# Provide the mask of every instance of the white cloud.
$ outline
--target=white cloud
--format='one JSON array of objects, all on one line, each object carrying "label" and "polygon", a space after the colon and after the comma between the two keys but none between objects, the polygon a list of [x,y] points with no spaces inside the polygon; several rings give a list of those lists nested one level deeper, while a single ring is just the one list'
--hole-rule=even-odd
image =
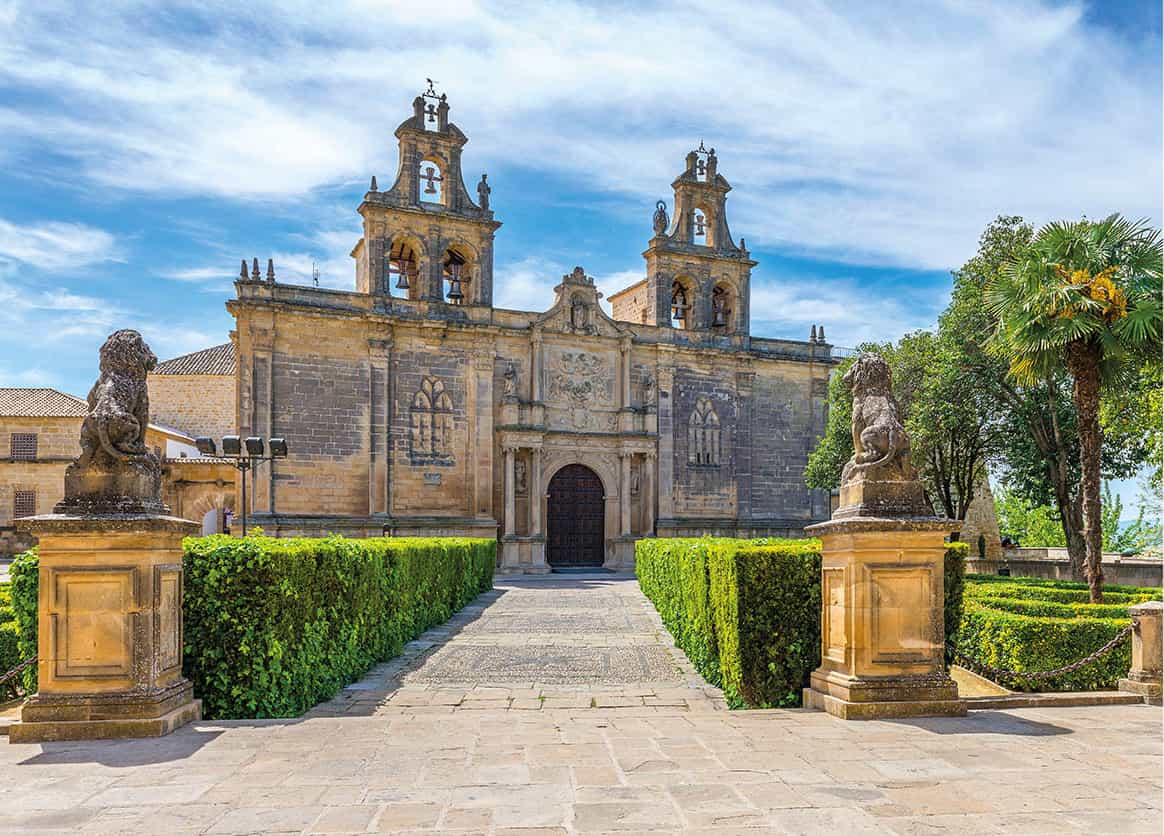
[{"label": "white cloud", "polygon": [[50,221],[21,225],[0,218],[0,266],[17,262],[39,270],[55,272],[73,269],[100,262],[115,260],[119,258],[114,237],[106,231],[82,224]]},{"label": "white cloud", "polygon": [[[648,218],[652,200],[665,194],[686,150],[701,136],[719,147],[722,171],[732,182],[733,231],[755,246],[769,244],[856,261],[946,269],[969,257],[983,225],[1000,212],[1021,213],[1036,221],[1116,211],[1159,218],[1161,120],[1158,51],[1119,41],[1084,22],[1081,6],[1031,0],[907,5],[894,11],[842,2],[779,6],[722,0],[711,15],[706,3],[682,2],[604,10],[563,1],[493,5],[474,3],[207,3],[166,16],[169,22],[196,15],[199,24],[161,35],[157,18],[136,2],[106,2],[97,13],[37,0],[8,7],[10,36],[0,43],[0,84],[31,94],[42,105],[0,111],[8,148],[44,147],[72,158],[88,181],[124,189],[278,200],[396,170],[393,131],[427,74],[449,93],[455,119],[474,140],[465,153],[467,172],[507,163],[538,167],[605,191]],[[504,188],[496,189],[494,207],[504,220]]]},{"label": "white cloud", "polygon": [[920,293],[911,289],[908,295],[888,288],[872,293],[870,287],[853,279],[813,279],[809,281],[793,278],[757,283],[753,280],[750,311],[752,333],[759,336],[776,335],[793,339],[808,339],[812,325],[825,325],[827,340],[832,344],[851,348],[867,341],[883,342],[896,339],[908,332],[935,327],[938,315],[948,299],[945,288]]}]

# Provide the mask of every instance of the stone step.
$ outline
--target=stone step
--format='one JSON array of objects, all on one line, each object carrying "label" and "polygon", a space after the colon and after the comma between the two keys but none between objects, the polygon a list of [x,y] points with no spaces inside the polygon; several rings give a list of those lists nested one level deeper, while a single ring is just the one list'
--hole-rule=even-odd
[{"label": "stone step", "polygon": [[967,710],[988,710],[1088,706],[1130,705],[1144,702],[1144,697],[1140,695],[1116,691],[1096,691],[1088,692],[1013,693],[1004,695],[969,697],[965,698]]}]

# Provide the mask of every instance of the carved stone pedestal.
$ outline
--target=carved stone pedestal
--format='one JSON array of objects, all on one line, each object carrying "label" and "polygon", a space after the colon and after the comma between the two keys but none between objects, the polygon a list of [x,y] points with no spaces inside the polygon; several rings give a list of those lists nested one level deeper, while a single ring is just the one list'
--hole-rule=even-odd
[{"label": "carved stone pedestal", "polygon": [[198,524],[168,516],[139,515],[71,516],[58,514],[31,518],[21,523],[39,538],[38,692],[23,705],[20,722],[9,727],[12,742],[27,742],[161,736],[201,716],[201,703],[193,698],[191,683],[182,676],[182,538],[198,533]]},{"label": "carved stone pedestal", "polygon": [[552,570],[546,562],[545,549],[545,537],[541,535],[504,535],[500,542],[500,572],[508,574],[547,574]]},{"label": "carved stone pedestal", "polygon": [[944,669],[944,538],[957,524],[932,517],[913,519],[883,519],[860,517],[826,522],[805,529],[822,540],[822,661],[804,692],[804,706],[823,710],[843,719],[874,719],[920,716],[960,716],[966,713],[965,703],[958,698],[957,686]]},{"label": "carved stone pedestal", "polygon": [[1164,675],[1162,671],[1164,648],[1162,641],[1162,617],[1164,613],[1164,603],[1151,601],[1128,608],[1134,624],[1132,640],[1132,664],[1127,677],[1118,681],[1118,690],[1142,695],[1148,704],[1161,705],[1164,690]]}]

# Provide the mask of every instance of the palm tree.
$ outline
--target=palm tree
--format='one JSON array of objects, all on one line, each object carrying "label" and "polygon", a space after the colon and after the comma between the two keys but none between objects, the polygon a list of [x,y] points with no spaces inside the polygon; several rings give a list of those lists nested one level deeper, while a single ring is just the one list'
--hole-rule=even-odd
[{"label": "palm tree", "polygon": [[1054,222],[1043,227],[1027,249],[1004,265],[986,289],[986,305],[999,322],[990,342],[991,349],[1009,360],[1009,374],[1024,385],[1046,380],[1064,366],[1073,380],[1073,398],[1078,418],[1086,574],[1092,602],[1102,601],[1100,459],[1102,432],[1098,416],[1102,392],[1119,395],[1142,361],[1159,362],[1161,353],[1161,299],[1162,253],[1160,232],[1145,221],[1132,222],[1115,213],[1102,221]]}]

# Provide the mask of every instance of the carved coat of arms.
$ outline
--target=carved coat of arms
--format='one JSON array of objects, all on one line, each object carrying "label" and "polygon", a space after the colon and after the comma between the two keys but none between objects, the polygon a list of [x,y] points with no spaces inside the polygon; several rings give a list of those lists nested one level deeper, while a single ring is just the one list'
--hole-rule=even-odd
[{"label": "carved coat of arms", "polygon": [[613,401],[614,381],[612,373],[605,368],[601,357],[583,352],[566,352],[559,357],[556,368],[550,373],[549,394],[551,399],[562,404],[569,411],[571,424],[578,429],[598,429],[601,419],[592,409],[597,405],[609,404]]}]

